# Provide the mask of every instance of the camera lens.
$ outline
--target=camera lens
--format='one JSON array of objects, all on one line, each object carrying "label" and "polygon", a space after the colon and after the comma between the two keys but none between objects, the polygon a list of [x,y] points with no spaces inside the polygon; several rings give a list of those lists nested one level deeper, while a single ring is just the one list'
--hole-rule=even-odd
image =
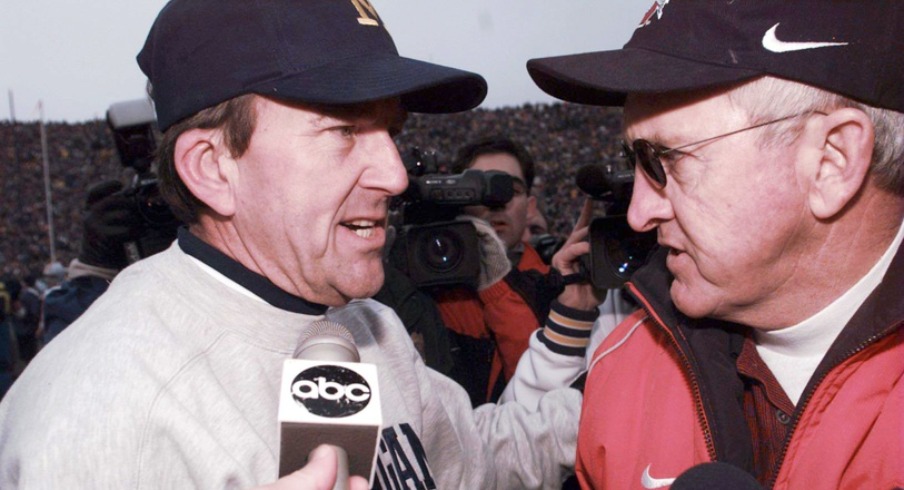
[{"label": "camera lens", "polygon": [[656,245],[656,231],[639,233],[632,230],[628,224],[626,216],[622,215],[615,215],[596,218],[591,222],[590,238],[591,250],[590,266],[591,272],[591,280],[596,288],[609,289],[621,286],[635,272],[645,263],[650,252]]},{"label": "camera lens", "polygon": [[419,256],[424,258],[427,266],[435,271],[442,272],[452,270],[461,262],[463,254],[463,249],[460,237],[455,233],[447,229],[438,228],[432,233],[425,235],[420,244],[420,251]]},{"label": "camera lens", "polygon": [[645,263],[646,257],[651,245],[648,240],[635,237],[622,237],[620,240],[610,236],[606,241],[607,254],[611,263],[615,273],[620,277],[627,280],[633,273]]}]

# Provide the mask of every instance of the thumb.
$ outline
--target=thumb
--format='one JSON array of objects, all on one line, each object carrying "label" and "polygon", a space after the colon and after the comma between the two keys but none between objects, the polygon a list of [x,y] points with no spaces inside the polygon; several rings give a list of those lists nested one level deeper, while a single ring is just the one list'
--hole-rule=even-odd
[{"label": "thumb", "polygon": [[[320,445],[311,452],[308,462],[304,467],[288,475],[269,485],[257,487],[254,490],[332,490],[335,484],[338,470],[338,456],[335,448],[327,445]],[[349,479],[349,490],[367,490],[368,486],[367,480],[360,476],[354,476]]]}]

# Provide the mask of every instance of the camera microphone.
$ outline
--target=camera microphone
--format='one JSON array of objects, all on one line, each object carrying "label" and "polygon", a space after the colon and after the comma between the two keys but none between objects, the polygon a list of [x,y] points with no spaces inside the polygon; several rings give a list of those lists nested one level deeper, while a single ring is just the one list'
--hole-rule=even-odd
[{"label": "camera microphone", "polygon": [[376,459],[382,419],[377,383],[376,365],[359,363],[360,358],[351,333],[342,325],[327,320],[313,323],[301,336],[292,358],[284,362],[279,404],[280,444],[279,477],[284,476],[304,466],[311,451],[321,444],[331,444],[339,454],[339,470],[334,490],[347,488],[349,475],[359,475],[369,479]]},{"label": "camera microphone", "polygon": [[605,171],[601,165],[593,164],[580,167],[577,171],[575,181],[578,188],[592,198],[597,200],[602,199],[608,193],[613,192],[605,177]]}]

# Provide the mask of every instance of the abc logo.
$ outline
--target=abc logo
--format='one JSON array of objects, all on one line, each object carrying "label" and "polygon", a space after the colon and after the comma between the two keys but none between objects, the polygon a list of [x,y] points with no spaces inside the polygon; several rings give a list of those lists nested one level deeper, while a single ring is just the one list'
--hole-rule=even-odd
[{"label": "abc logo", "polygon": [[307,369],[298,374],[293,381],[291,388],[293,398],[307,409],[312,414],[325,417],[344,417],[356,414],[367,406],[371,398],[371,389],[365,379],[355,371],[337,365],[322,365]]}]

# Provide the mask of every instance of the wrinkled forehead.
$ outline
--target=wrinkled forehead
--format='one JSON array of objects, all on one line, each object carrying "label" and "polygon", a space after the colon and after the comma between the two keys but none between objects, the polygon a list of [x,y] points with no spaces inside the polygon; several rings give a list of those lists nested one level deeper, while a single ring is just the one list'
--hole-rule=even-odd
[{"label": "wrinkled forehead", "polygon": [[733,104],[729,96],[734,87],[723,87],[715,89],[653,93],[632,93],[627,96],[623,111],[625,136],[629,139],[634,139],[639,128],[647,126],[665,126],[678,133],[682,133],[689,128],[699,126],[717,129],[722,125],[731,121],[742,123],[747,119],[746,113]]}]

